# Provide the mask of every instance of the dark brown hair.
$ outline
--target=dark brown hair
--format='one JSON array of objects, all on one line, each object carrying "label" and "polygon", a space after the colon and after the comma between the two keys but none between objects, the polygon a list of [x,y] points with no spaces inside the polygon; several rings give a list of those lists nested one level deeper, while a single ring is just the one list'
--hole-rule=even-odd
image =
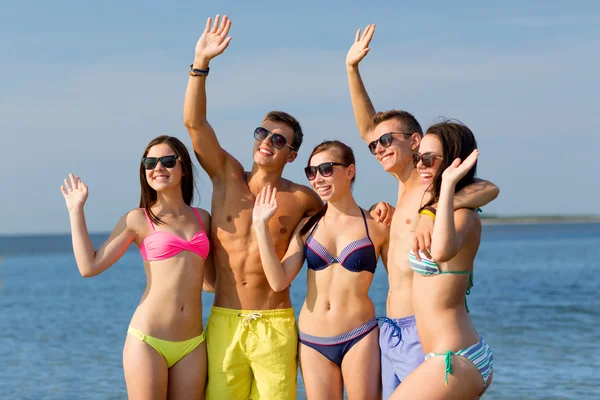
[{"label": "dark brown hair", "polygon": [[303,134],[302,129],[298,120],[289,114],[285,112],[281,111],[271,111],[264,117],[263,121],[281,122],[289,126],[293,131],[293,142],[291,145],[296,152],[298,151],[302,143],[303,139]]},{"label": "dark brown hair", "polygon": [[[439,168],[431,184],[431,198],[419,211],[425,207],[436,203],[439,199],[442,180],[442,173],[453,163],[456,158],[460,158],[461,162],[465,160],[477,147],[477,142],[471,130],[461,122],[456,120],[446,120],[446,121],[432,125],[427,131],[426,135],[434,135],[441,141],[443,153]],[[455,191],[457,192],[474,181],[476,175],[477,161],[462,179],[456,184]]]},{"label": "dark brown hair", "polygon": [[[347,165],[356,165],[355,158],[352,148],[337,140],[331,141],[324,141],[314,148],[307,162],[307,166],[310,166],[310,162],[313,156],[324,151],[331,151],[336,159],[332,161],[341,163]],[[301,229],[299,233],[301,236],[307,233],[325,214],[327,210],[327,202],[317,213],[310,217],[303,227]],[[351,184],[355,183],[356,173],[351,180]]]},{"label": "dark brown hair", "polygon": [[[173,151],[177,154],[182,167],[182,175],[181,186],[183,199],[186,204],[191,206],[194,195],[194,168],[192,164],[188,150],[180,140],[174,137],[163,135],[152,140],[147,146],[141,158],[146,157],[151,147],[164,143],[170,146]],[[146,176],[146,171],[144,166],[140,161],[140,168],[139,172],[141,188],[140,204],[139,208],[144,208],[152,221],[156,224],[161,224],[162,222],[159,217],[154,214],[150,208],[157,202],[157,192],[148,184]]]},{"label": "dark brown hair", "polygon": [[389,110],[387,111],[379,112],[374,115],[372,119],[372,126],[375,127],[381,123],[389,120],[394,119],[402,123],[405,133],[417,133],[421,136],[423,136],[423,132],[421,127],[419,123],[415,117],[410,113],[406,111],[402,110]]}]

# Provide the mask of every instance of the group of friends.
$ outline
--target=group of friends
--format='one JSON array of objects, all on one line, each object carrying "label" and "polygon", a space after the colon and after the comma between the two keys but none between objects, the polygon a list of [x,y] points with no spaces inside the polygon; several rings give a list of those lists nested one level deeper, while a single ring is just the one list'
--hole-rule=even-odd
[{"label": "group of friends", "polygon": [[[472,324],[465,299],[473,284],[473,264],[481,239],[481,224],[477,210],[497,197],[499,190],[493,183],[475,178],[478,154],[475,136],[465,124],[450,120],[430,126],[425,135],[413,115],[403,110],[375,111],[359,73],[359,64],[367,54],[375,29],[373,24],[358,32],[346,58],[350,95],[359,133],[385,171],[398,179],[398,197],[395,208],[381,202],[366,211],[357,204],[351,190],[358,173],[352,148],[337,140],[326,140],[313,149],[304,170],[310,187],[282,178],[283,168],[297,158],[304,137],[300,123],[287,112],[270,111],[254,131],[253,164],[249,172],[223,147],[207,119],[205,85],[209,75],[209,62],[229,47],[231,20],[219,16],[209,19],[197,45],[185,96],[184,119],[197,159],[212,181],[212,213],[191,206],[194,192],[194,167],[184,143],[172,136],[158,136],[143,151],[139,172],[141,189],[140,206],[122,217],[104,244],[95,250],[88,234],[83,210],[89,187],[72,173],[61,187],[69,212],[74,253],[80,273],[85,277],[98,275],[116,262],[133,243],[140,248],[148,283],[128,328],[123,353],[124,373],[129,399],[296,399],[298,361],[308,399],[342,399],[345,390],[349,399],[477,399],[492,381],[493,358],[491,349]],[[378,318],[368,293],[380,256],[390,280],[385,317]],[[307,266],[306,296],[297,324],[290,298],[290,286],[305,262]],[[202,289],[216,294],[206,327],[202,325]]]}]

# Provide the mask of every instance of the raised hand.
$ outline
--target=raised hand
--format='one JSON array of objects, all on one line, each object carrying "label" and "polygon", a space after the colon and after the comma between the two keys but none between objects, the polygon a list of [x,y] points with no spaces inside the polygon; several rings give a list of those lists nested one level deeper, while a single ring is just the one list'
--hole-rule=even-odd
[{"label": "raised hand", "polygon": [[61,185],[61,191],[65,199],[67,207],[70,213],[74,209],[82,208],[87,198],[88,194],[88,189],[87,185],[80,180],[80,178],[75,176],[71,173],[68,178],[64,180],[64,185]]},{"label": "raised hand", "polygon": [[222,21],[220,16],[217,15],[213,25],[211,16],[208,18],[205,29],[197,43],[195,53],[196,59],[201,59],[207,61],[221,54],[228,46],[231,40],[231,37],[227,37],[231,26],[231,20],[229,20],[227,16],[223,16]]},{"label": "raised hand", "polygon": [[455,185],[460,179],[466,175],[469,170],[473,167],[477,160],[479,152],[477,148],[462,162],[459,158],[455,159],[451,165],[443,172],[442,177],[442,184],[451,185]]},{"label": "raised hand", "polygon": [[253,211],[253,223],[266,223],[270,220],[277,210],[278,207],[276,197],[277,189],[272,187],[268,185],[261,190],[256,199],[255,205]]},{"label": "raised hand", "polygon": [[366,56],[370,49],[368,46],[373,36],[375,29],[375,24],[371,24],[366,27],[362,35],[360,28],[356,33],[355,40],[347,55],[346,62],[347,66],[357,66],[362,59]]}]

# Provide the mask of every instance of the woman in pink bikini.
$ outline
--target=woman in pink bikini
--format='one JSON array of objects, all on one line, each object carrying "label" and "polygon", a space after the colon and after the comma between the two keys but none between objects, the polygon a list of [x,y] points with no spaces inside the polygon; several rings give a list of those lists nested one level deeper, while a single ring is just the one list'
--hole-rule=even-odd
[{"label": "woman in pink bikini", "polygon": [[84,206],[88,193],[88,187],[72,173],[61,188],[69,212],[74,253],[82,277],[96,276],[114,264],[134,242],[139,247],[147,278],[146,290],[131,320],[123,352],[123,365],[129,399],[203,399],[206,376],[207,358],[202,319],[202,289],[206,267],[209,274],[214,268],[209,250],[209,241],[206,233],[210,228],[210,216],[207,211],[191,207],[194,189],[192,164],[187,149],[177,138],[162,135],[151,141],[144,151],[140,166],[141,199],[140,207],[129,212],[120,220],[105,243],[95,250],[90,240],[84,217]]}]

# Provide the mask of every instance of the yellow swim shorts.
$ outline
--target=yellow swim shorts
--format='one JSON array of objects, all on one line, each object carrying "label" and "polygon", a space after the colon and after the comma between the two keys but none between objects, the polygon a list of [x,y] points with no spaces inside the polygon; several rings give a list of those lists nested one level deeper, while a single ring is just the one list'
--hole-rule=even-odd
[{"label": "yellow swim shorts", "polygon": [[206,400],[239,399],[250,399],[287,400],[296,398],[297,356],[298,336],[293,309],[263,310],[236,310],[213,306],[208,321],[206,332],[208,359],[208,378],[205,396]]}]

